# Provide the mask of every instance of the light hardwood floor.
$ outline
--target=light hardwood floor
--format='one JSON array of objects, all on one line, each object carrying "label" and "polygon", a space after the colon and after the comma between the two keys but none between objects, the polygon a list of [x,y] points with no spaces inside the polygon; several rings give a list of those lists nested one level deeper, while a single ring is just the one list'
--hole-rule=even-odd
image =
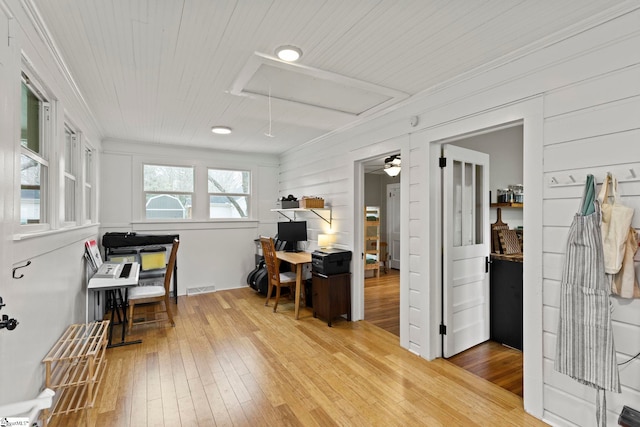
[{"label": "light hardwood floor", "polygon": [[365,279],[365,320],[399,337],[400,335],[399,317],[400,291],[400,279],[399,270],[389,269],[387,273],[380,273],[379,277],[373,277]]},{"label": "light hardwood floor", "polygon": [[313,318],[310,309],[302,309],[299,321],[294,320],[293,303],[285,299],[276,313],[264,305],[264,298],[248,288],[179,298],[179,306],[174,307],[176,327],[165,325],[148,325],[135,327],[130,339],[142,338],[143,344],[107,350],[107,371],[94,408],[83,413],[54,417],[50,426],[323,426],[467,426],[471,425],[502,426],[536,426],[544,424],[525,413],[519,397],[444,360],[427,361],[401,348],[398,343],[398,337],[367,322],[336,321],[330,329],[323,320]]},{"label": "light hardwood floor", "polygon": [[446,360],[480,377],[492,382],[521,397],[523,396],[523,353],[518,350],[504,346],[494,341],[486,341]]},{"label": "light hardwood floor", "polygon": [[[492,341],[488,341],[465,351],[446,360],[478,376],[494,383],[522,397],[523,393],[523,355],[521,351],[506,347]],[[399,270],[388,269],[388,274],[381,273],[379,277],[373,277],[365,279],[365,320],[399,337]]]}]

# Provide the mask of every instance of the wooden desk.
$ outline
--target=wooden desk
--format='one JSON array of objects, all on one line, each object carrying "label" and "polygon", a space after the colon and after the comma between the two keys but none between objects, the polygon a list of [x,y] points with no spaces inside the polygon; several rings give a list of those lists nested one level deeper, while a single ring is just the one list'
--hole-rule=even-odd
[{"label": "wooden desk", "polygon": [[303,286],[302,279],[302,273],[303,265],[311,263],[312,259],[310,252],[293,252],[277,251],[276,254],[277,258],[296,266],[296,282],[295,305],[295,319],[299,319],[299,307],[301,288]]},{"label": "wooden desk", "polygon": [[[99,278],[93,277],[89,280],[88,289],[95,292],[104,291],[109,294],[113,305],[111,309],[111,318],[108,339],[108,348],[133,344],[137,344],[142,342],[141,340],[131,341],[125,341],[126,319],[126,310],[128,298],[128,288],[134,286],[138,286],[140,271],[140,264],[137,262],[132,262],[132,267],[128,277],[122,278]],[[113,327],[115,326],[114,318],[114,314],[117,310],[118,319],[120,320],[120,313],[118,307],[116,292],[119,294],[122,307],[122,319],[120,323],[122,326],[121,343],[112,344]],[[124,298],[121,292],[124,287]],[[87,303],[87,314],[88,312],[88,301]]]}]

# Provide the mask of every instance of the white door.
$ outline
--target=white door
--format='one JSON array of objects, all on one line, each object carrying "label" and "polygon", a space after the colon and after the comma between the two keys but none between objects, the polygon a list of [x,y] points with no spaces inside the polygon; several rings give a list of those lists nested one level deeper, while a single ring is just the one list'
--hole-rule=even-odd
[{"label": "white door", "polygon": [[389,257],[389,267],[395,269],[400,269],[400,184],[387,184],[387,199],[386,203],[387,219],[387,237]]},{"label": "white door", "polygon": [[443,275],[442,291],[443,303],[443,349],[444,357],[449,357],[489,339],[489,284],[488,263],[490,252],[489,189],[489,155],[450,145],[443,145],[442,155],[447,161],[442,170]]}]

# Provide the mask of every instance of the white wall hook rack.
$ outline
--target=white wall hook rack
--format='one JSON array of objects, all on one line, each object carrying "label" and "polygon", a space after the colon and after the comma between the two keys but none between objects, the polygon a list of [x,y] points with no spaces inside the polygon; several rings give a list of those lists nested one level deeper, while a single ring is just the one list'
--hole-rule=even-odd
[{"label": "white wall hook rack", "polygon": [[[566,175],[567,179],[565,182],[560,182],[556,176],[552,176],[549,181],[548,186],[553,188],[558,187],[581,186],[585,184],[586,180],[576,180],[572,174],[568,174],[570,175]],[[627,175],[623,178],[619,178],[620,175],[614,174],[617,178],[618,183],[631,182],[636,182],[640,181],[640,177],[636,172],[634,168],[629,168],[627,171]],[[604,179],[604,176],[600,177],[596,177],[596,184],[601,185]]]}]

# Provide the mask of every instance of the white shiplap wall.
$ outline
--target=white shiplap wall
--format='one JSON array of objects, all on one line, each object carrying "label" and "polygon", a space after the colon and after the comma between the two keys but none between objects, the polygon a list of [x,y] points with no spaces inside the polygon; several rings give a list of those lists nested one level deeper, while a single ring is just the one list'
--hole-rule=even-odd
[{"label": "white shiplap wall", "polygon": [[[436,155],[429,150],[429,144],[439,138],[465,134],[475,122],[479,128],[524,119],[524,164],[527,201],[524,212],[530,252],[525,246],[525,313],[525,409],[556,425],[591,425],[595,423],[595,392],[553,371],[559,278],[564,255],[567,230],[580,198],[581,187],[548,187],[552,175],[561,182],[590,173],[601,177],[608,170],[622,178],[632,169],[640,176],[640,12],[636,4],[627,12],[496,68],[463,78],[417,96],[392,112],[282,155],[280,187],[282,193],[322,195],[334,208],[334,229],[341,244],[356,251],[360,249],[358,240],[360,183],[358,162],[392,148],[403,148],[403,242],[407,242],[402,256],[401,317],[401,345],[427,358],[440,354],[434,325],[438,318],[439,297],[437,275],[430,267],[438,264],[428,242],[438,238],[437,222],[429,207],[432,199],[437,197]],[[613,297],[615,339],[620,362],[640,351],[640,301],[622,301]],[[623,394],[608,396],[608,425],[614,425],[623,404],[640,409],[640,361],[634,361],[621,368]],[[621,184],[624,201],[640,211],[640,182]],[[360,310],[361,276],[354,270],[353,283],[354,311]],[[420,123],[416,129],[408,126],[408,117],[419,115]],[[640,229],[639,213],[633,225]]]},{"label": "white shiplap wall", "polygon": [[[545,337],[544,364],[546,383],[545,404],[549,419],[568,421],[580,426],[592,422],[593,411],[591,407],[595,394],[593,390],[580,385],[553,370],[558,316],[560,282],[565,253],[565,245],[572,214],[577,210],[583,190],[582,186],[555,186],[548,184],[554,179],[561,184],[572,182],[571,177],[583,182],[587,173],[593,173],[600,183],[608,171],[621,180],[632,176],[632,170],[640,179],[640,64],[636,63],[548,92],[545,96],[545,143],[544,242],[544,333]],[[640,351],[640,300],[628,300],[612,297],[614,336],[618,362],[624,362]],[[637,408],[640,401],[640,360],[637,359],[619,368],[623,394],[607,393],[609,419],[616,419],[624,404]],[[632,182],[621,182],[619,187],[623,203],[636,209],[633,227],[640,229],[640,180]],[[561,409],[569,405],[583,410],[567,411]],[[636,45],[640,48],[640,37],[635,36]]]}]

